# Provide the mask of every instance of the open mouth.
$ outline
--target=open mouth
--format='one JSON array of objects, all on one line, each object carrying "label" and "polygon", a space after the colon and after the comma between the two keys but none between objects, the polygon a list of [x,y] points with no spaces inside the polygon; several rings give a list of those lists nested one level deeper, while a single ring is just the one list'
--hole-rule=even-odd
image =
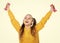
[{"label": "open mouth", "polygon": [[24,22],[28,23],[30,22],[26,21]]}]

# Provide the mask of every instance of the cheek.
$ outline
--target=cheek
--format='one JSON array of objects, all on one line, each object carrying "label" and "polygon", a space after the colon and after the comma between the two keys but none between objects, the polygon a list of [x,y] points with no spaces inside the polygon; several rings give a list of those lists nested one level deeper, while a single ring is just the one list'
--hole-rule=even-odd
[{"label": "cheek", "polygon": [[29,20],[30,25],[32,22],[32,20]]}]

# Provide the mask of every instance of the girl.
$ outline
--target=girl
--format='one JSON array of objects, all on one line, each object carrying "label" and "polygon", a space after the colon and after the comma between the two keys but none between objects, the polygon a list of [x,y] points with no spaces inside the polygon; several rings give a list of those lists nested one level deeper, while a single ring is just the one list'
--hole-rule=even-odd
[{"label": "girl", "polygon": [[5,9],[8,13],[8,15],[10,18],[12,24],[15,28],[18,33],[19,37],[19,42],[22,43],[39,43],[39,39],[38,34],[39,30],[41,30],[44,26],[47,21],[50,17],[52,13],[52,12],[56,12],[56,10],[53,4],[50,5],[51,8],[48,12],[41,20],[37,25],[36,22],[35,18],[32,17],[32,15],[28,14],[24,17],[22,26],[20,26],[19,22],[16,20],[13,14],[10,9],[10,3],[7,3],[6,7],[5,8]]}]

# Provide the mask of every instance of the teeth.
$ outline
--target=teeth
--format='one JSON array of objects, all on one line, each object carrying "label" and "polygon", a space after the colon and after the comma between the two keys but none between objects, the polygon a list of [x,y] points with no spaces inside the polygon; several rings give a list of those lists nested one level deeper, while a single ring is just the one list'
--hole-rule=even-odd
[{"label": "teeth", "polygon": [[25,22],[28,23],[28,21]]},{"label": "teeth", "polygon": [[27,21],[26,23],[28,23]]}]

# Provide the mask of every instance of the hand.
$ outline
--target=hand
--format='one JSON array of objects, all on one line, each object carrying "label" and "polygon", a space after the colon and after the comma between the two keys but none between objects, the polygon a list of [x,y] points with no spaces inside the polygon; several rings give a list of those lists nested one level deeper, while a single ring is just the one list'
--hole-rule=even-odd
[{"label": "hand", "polygon": [[57,11],[54,5],[52,4],[49,6],[51,7],[51,11],[56,12]]},{"label": "hand", "polygon": [[5,8],[4,9],[4,10],[8,10],[10,6],[10,3],[7,3]]}]

